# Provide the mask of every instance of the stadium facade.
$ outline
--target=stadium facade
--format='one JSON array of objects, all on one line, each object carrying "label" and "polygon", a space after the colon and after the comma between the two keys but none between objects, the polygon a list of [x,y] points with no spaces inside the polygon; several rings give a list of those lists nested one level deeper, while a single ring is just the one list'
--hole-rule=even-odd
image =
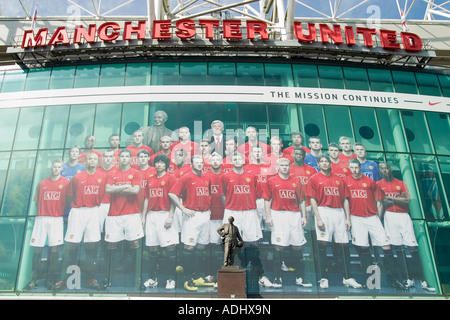
[{"label": "stadium facade", "polygon": [[[44,269],[38,287],[26,291],[35,268],[47,268],[52,251],[46,245],[39,260],[35,260],[31,237],[38,209],[34,200],[39,182],[50,175],[53,159],[69,160],[69,151],[74,144],[85,148],[85,137],[95,136],[95,149],[104,152],[110,148],[110,135],[119,134],[122,150],[129,145],[137,128],[154,126],[155,112],[162,110],[169,116],[165,126],[177,134],[181,127],[189,128],[192,140],[198,143],[211,136],[211,122],[221,120],[224,124],[224,135],[235,137],[240,145],[245,143],[247,127],[257,128],[259,141],[269,144],[272,137],[279,135],[285,148],[292,144],[290,132],[301,131],[304,147],[312,136],[320,138],[323,153],[328,154],[328,147],[344,136],[365,146],[368,160],[390,163],[395,178],[405,182],[410,194],[409,211],[418,245],[418,261],[412,245],[392,245],[398,273],[411,280],[406,288],[398,289],[388,280],[383,250],[378,246],[370,246],[371,261],[369,268],[362,270],[360,252],[350,239],[350,271],[363,288],[344,287],[335,248],[329,247],[327,252],[330,287],[323,290],[318,283],[319,253],[314,228],[305,228],[306,243],[303,247],[304,277],[313,287],[295,285],[296,272],[283,260],[282,288],[261,286],[254,272],[259,262],[270,281],[282,266],[278,265],[269,227],[258,242],[256,262],[245,264],[242,254],[237,258],[247,276],[247,296],[280,297],[412,297],[445,298],[450,294],[450,265],[448,254],[450,235],[450,128],[449,124],[450,90],[448,21],[409,20],[406,25],[399,20],[380,20],[374,23],[361,19],[297,18],[285,8],[282,15],[273,6],[272,21],[237,9],[255,1],[246,1],[194,14],[177,15],[163,0],[160,7],[149,8],[147,17],[82,17],[77,21],[64,17],[39,17],[32,28],[28,18],[0,18],[1,41],[0,104],[0,296],[84,296],[217,297],[217,287],[207,286],[191,291],[183,287],[187,275],[182,270],[183,245],[176,247],[176,289],[165,289],[167,273],[164,268],[169,252],[159,251],[158,287],[142,286],[154,256],[142,239],[132,269],[113,269],[110,286],[104,290],[86,289],[84,266],[88,256],[83,245],[76,252],[75,262],[67,270],[67,287],[59,291],[47,285],[48,273]],[[206,266],[216,276],[223,252],[209,245],[196,253],[196,266]],[[109,264],[105,256],[105,247],[98,248],[98,278]],[[55,270],[60,270],[65,248],[61,246]],[[421,287],[425,280],[429,289]]]}]

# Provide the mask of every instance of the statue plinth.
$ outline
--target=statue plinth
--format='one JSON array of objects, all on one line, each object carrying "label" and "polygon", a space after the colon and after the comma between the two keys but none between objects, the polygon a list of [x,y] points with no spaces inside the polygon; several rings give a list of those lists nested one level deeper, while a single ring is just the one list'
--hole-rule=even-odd
[{"label": "statue plinth", "polygon": [[217,297],[220,298],[247,298],[246,289],[246,284],[245,271],[237,266],[225,266],[218,270]]}]

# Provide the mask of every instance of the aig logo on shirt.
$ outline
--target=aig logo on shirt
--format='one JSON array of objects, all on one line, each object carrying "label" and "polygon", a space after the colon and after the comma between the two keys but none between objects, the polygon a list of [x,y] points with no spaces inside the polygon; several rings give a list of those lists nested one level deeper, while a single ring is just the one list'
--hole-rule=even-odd
[{"label": "aig logo on shirt", "polygon": [[196,190],[196,195],[199,196],[209,196],[209,191],[207,187],[197,187]]},{"label": "aig logo on shirt", "polygon": [[365,190],[351,190],[351,197],[354,198],[367,198],[367,191]]},{"label": "aig logo on shirt", "polygon": [[84,191],[86,195],[94,194],[98,194],[99,192],[99,186],[85,186]]},{"label": "aig logo on shirt", "polygon": [[250,194],[250,186],[246,185],[238,185],[234,186],[234,194]]},{"label": "aig logo on shirt", "polygon": [[150,197],[154,198],[157,197],[163,197],[163,188],[156,188],[154,189],[150,189]]},{"label": "aig logo on shirt", "polygon": [[48,191],[44,192],[44,200],[60,200],[60,192],[56,191]]},{"label": "aig logo on shirt", "polygon": [[339,190],[339,188],[337,187],[325,187],[324,190],[325,195],[339,196],[340,195]]},{"label": "aig logo on shirt", "polygon": [[296,199],[296,195],[294,191],[292,190],[279,190],[279,194],[280,198],[285,199]]}]

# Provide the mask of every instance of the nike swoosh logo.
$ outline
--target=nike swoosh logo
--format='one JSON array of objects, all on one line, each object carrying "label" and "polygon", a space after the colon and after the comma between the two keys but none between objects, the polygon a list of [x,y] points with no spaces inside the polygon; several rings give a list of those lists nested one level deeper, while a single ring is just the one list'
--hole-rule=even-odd
[{"label": "nike swoosh logo", "polygon": [[438,102],[432,103],[433,102],[428,102],[430,106],[433,106],[438,104],[442,102]]}]

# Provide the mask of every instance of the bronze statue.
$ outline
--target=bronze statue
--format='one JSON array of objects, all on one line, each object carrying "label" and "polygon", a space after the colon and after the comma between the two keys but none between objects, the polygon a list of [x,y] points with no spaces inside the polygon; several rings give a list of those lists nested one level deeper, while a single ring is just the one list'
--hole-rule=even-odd
[{"label": "bronze statue", "polygon": [[228,219],[229,223],[226,223],[217,229],[217,231],[220,235],[222,237],[222,241],[224,245],[224,258],[223,265],[224,267],[228,266],[232,266],[234,262],[234,257],[236,248],[242,247],[244,243],[241,236],[238,228],[233,223],[234,219],[231,215]]}]

